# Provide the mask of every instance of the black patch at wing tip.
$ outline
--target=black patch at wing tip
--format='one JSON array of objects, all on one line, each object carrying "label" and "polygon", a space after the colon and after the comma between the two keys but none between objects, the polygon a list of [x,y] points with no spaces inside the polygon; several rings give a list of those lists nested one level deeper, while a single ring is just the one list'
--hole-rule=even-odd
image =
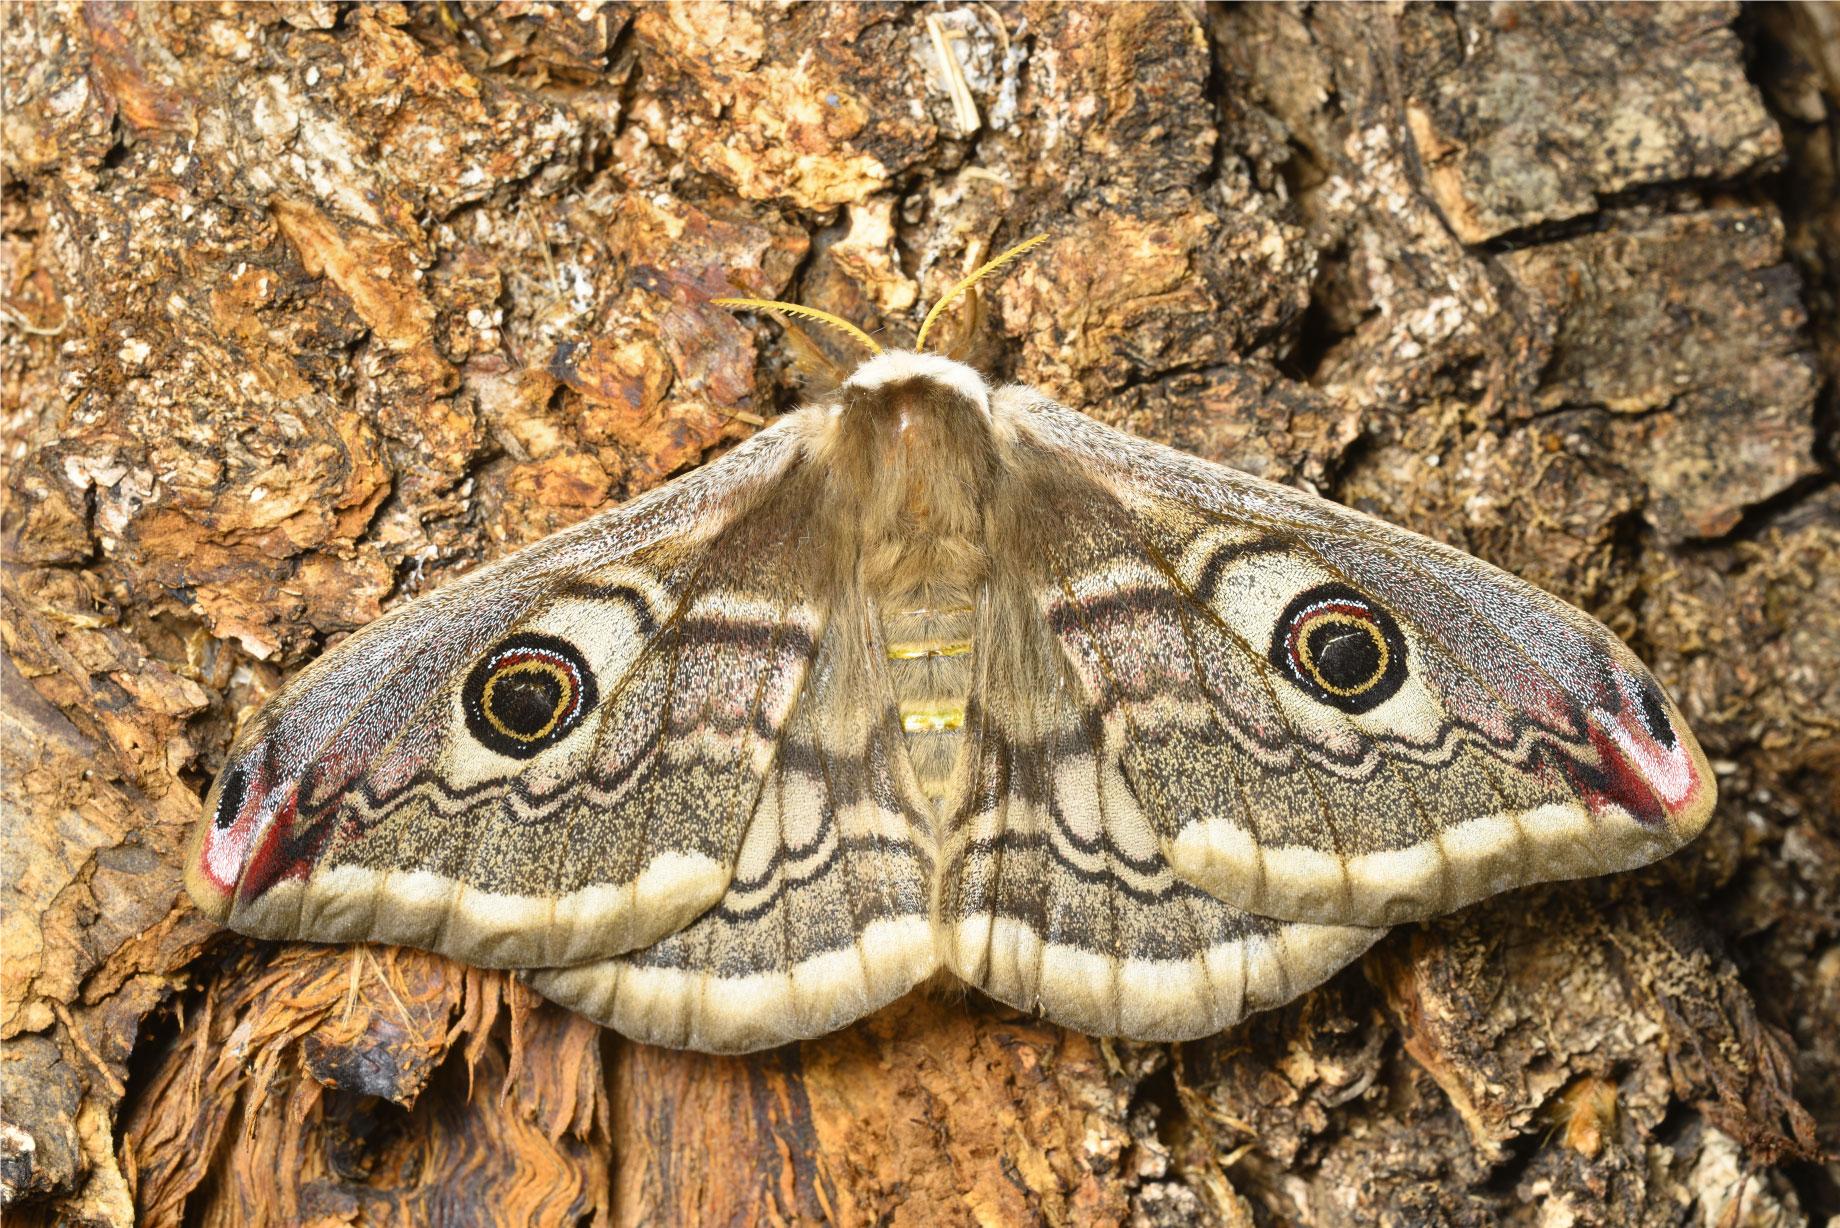
[{"label": "black patch at wing tip", "polygon": [[1670,719],[1666,700],[1659,686],[1652,677],[1644,675],[1637,680],[1637,690],[1642,718],[1650,733],[1660,745],[1671,751],[1677,743],[1677,737]]},{"label": "black patch at wing tip", "polygon": [[246,799],[249,779],[248,769],[245,765],[239,764],[229,770],[224,777],[217,807],[212,819],[217,830],[224,830],[233,825]]}]

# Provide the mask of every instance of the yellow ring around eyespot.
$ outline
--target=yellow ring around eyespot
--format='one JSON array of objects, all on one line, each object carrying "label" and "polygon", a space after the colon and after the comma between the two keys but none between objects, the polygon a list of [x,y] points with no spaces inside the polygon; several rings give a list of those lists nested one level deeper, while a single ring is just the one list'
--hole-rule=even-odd
[{"label": "yellow ring around eyespot", "polygon": [[[1377,626],[1368,620],[1345,614],[1331,612],[1322,614],[1309,620],[1309,624],[1297,638],[1298,659],[1315,683],[1328,693],[1344,698],[1355,697],[1371,689],[1386,675],[1390,662],[1390,650],[1385,637]],[[1349,688],[1339,687],[1329,682],[1322,674],[1314,659],[1309,643],[1309,633],[1321,622],[1358,627],[1373,640],[1378,650],[1378,663],[1372,674],[1358,686]]]},{"label": "yellow ring around eyespot", "polygon": [[[553,662],[538,660],[527,660],[515,663],[492,674],[486,682],[479,701],[480,707],[492,728],[502,735],[520,742],[531,743],[548,736],[555,728],[573,700],[575,684],[572,676],[568,670]],[[509,728],[496,715],[493,708],[493,692],[500,680],[515,674],[529,671],[545,672],[554,677],[560,685],[559,700],[548,722],[535,733],[525,734]]]}]

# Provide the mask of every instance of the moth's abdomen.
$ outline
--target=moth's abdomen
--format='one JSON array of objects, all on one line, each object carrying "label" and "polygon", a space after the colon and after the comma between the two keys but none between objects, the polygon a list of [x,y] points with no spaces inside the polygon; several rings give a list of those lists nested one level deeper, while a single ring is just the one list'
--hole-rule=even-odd
[{"label": "moth's abdomen", "polygon": [[892,611],[884,616],[884,643],[896,704],[914,770],[922,790],[937,807],[944,798],[961,745],[974,658],[974,613],[969,601]]},{"label": "moth's abdomen", "polygon": [[1003,469],[988,414],[987,392],[975,373],[944,360],[925,355],[889,355],[863,367],[847,384],[836,411],[823,419],[816,447],[840,529],[852,535],[857,583],[875,614],[892,697],[917,783],[936,811],[950,790],[973,680],[975,597],[988,580],[984,503]]}]

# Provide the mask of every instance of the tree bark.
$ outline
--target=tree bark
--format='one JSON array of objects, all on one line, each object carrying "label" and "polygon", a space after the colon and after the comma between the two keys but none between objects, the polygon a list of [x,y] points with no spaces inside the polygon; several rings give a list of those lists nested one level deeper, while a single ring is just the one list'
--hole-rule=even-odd
[{"label": "tree bark", "polygon": [[[351,4],[295,0],[269,5],[13,4],[4,18],[5,728],[5,913],[0,962],[0,1202],[19,1223],[1658,1224],[1793,1224],[1840,1214],[1840,942],[1840,494],[1833,445],[1840,363],[1839,24],[1835,7],[1042,5]],[[959,992],[924,991],[839,1034],[741,1060],[630,1045],[493,974],[411,951],[258,943],[215,930],[183,897],[178,852],[239,720],[327,644],[446,579],[687,470],[798,401],[797,338],[707,304],[721,292],[794,299],[910,339],[922,307],[995,247],[1044,230],[1054,239],[991,291],[986,362],[1108,422],[1361,507],[1500,563],[1593,612],[1625,636],[1676,695],[1719,772],[1723,800],[1705,837],[1647,872],[1518,892],[1392,935],[1327,987],[1210,1040],[1170,1047],[1085,1038]]]}]

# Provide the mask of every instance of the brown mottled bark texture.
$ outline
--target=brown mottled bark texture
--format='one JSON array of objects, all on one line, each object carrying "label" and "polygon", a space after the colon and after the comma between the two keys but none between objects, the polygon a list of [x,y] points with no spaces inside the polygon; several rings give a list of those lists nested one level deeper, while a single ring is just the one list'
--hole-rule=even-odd
[{"label": "brown mottled bark texture", "polygon": [[[4,926],[0,933],[0,1200],[12,1224],[1799,1224],[1840,1214],[1840,620],[1840,486],[1833,447],[1840,357],[1840,18],[1834,5],[1268,5],[393,3],[9,4],[3,22],[4,713]],[[181,894],[178,851],[239,719],[329,643],[459,573],[690,469],[798,400],[794,339],[707,303],[729,292],[800,300],[909,339],[922,306],[995,247],[1043,230],[1055,238],[991,292],[986,361],[1112,423],[1372,511],[1509,567],[1607,620],[1672,688],[1718,769],[1724,796],[1706,836],[1648,872],[1520,892],[1391,936],[1322,990],[1206,1042],[1152,1047],[1076,1036],[965,994],[919,994],[838,1035],[739,1060],[629,1045],[495,975],[406,951],[261,944],[214,930]]]}]

